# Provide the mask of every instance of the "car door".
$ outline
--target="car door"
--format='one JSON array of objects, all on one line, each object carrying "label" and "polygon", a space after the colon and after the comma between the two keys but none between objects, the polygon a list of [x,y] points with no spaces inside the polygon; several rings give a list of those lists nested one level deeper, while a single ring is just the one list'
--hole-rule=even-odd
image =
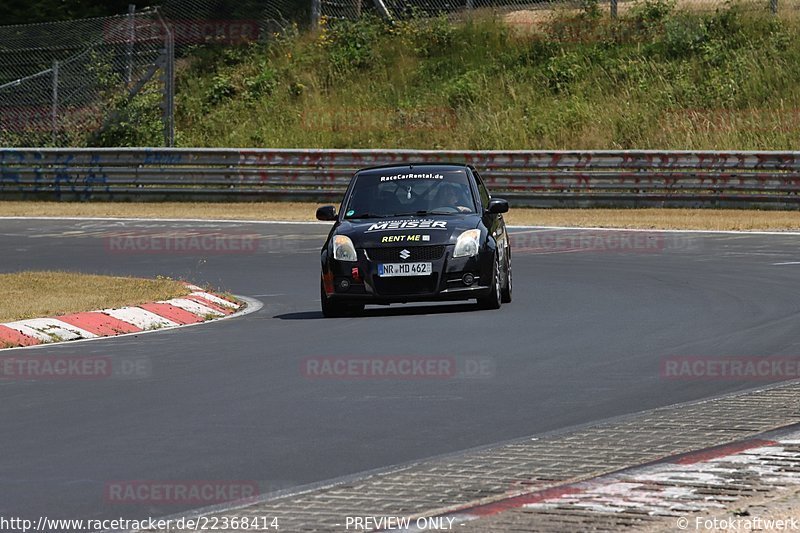
[{"label": "car door", "polygon": [[483,218],[489,233],[496,241],[500,265],[504,275],[510,261],[510,250],[507,232],[503,214],[491,214],[486,211],[491,197],[479,173],[474,169],[472,169],[478,191],[481,204],[484,213]]}]

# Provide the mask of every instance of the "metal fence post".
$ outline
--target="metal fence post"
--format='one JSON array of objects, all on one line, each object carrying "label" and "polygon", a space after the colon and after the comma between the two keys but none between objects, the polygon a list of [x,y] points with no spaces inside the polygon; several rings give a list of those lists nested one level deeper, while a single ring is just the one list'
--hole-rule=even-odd
[{"label": "metal fence post", "polygon": [[175,53],[174,48],[174,36],[170,30],[167,34],[166,53],[167,53],[166,64],[167,73],[166,78],[165,88],[167,103],[165,121],[165,142],[166,146],[170,147],[174,146],[174,57]]},{"label": "metal fence post", "polygon": [[[615,20],[616,18],[617,20],[618,10],[618,0],[610,0],[610,4],[611,18]],[[773,1],[775,0],[770,0]]]},{"label": "metal fence post", "polygon": [[388,21],[392,21],[393,19],[391,12],[384,1],[385,0],[374,0],[374,4],[376,8],[383,17]]},{"label": "metal fence post", "polygon": [[316,31],[319,27],[321,19],[321,0],[311,0],[311,30]]},{"label": "metal fence post", "polygon": [[770,9],[772,14],[777,14],[778,8],[778,1],[776,0],[770,0]]},{"label": "metal fence post", "polygon": [[129,86],[132,80],[133,62],[133,53],[135,37],[135,12],[136,8],[135,4],[129,4],[128,9],[128,17],[127,15],[128,28],[126,52],[126,65],[125,80]]},{"label": "metal fence post", "polygon": [[52,69],[52,103],[51,118],[52,140],[54,147],[57,143],[58,123],[58,90],[59,68],[59,62],[54,59]]},{"label": "metal fence post", "polygon": [[162,17],[160,12],[156,10],[156,16],[164,31],[164,47],[158,62],[162,72],[160,77],[163,82],[162,105],[162,115],[164,142],[165,146],[170,147],[174,146],[174,57],[175,53],[174,46],[174,36],[169,26]]}]

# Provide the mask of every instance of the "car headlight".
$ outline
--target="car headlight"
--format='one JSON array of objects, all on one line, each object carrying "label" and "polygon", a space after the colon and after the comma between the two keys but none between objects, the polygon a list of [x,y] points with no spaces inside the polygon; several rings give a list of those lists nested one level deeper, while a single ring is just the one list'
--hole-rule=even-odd
[{"label": "car headlight", "polygon": [[479,242],[481,233],[479,229],[471,229],[463,232],[458,238],[455,247],[453,257],[469,257],[477,255],[480,247]]},{"label": "car headlight", "polygon": [[334,259],[346,261],[356,261],[357,257],[355,249],[352,241],[349,237],[342,235],[334,235],[333,245]]}]

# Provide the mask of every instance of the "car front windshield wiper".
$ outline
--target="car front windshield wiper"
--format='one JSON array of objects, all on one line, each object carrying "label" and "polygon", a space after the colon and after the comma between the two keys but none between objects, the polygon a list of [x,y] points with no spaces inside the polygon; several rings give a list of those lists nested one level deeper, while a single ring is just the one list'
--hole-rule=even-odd
[{"label": "car front windshield wiper", "polygon": [[432,210],[425,213],[427,214],[440,215],[454,215],[463,214],[466,213],[458,210],[454,211],[449,211],[445,212],[445,211]]}]

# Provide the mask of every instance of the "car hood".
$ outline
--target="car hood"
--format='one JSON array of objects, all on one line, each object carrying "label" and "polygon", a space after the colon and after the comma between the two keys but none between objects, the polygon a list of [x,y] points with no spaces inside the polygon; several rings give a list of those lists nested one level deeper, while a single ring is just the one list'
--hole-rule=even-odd
[{"label": "car hood", "polygon": [[463,231],[476,228],[480,223],[480,216],[476,214],[465,214],[461,215],[430,215],[418,217],[407,217],[363,219],[342,222],[335,233],[346,235],[352,239],[356,247],[407,246],[414,246],[455,244],[458,237]]}]

